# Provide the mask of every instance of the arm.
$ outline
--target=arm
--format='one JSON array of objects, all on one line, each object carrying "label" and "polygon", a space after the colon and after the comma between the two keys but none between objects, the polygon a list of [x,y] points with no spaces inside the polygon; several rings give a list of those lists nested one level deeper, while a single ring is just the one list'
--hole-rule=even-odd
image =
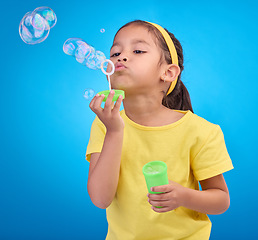
[{"label": "arm", "polygon": [[120,167],[121,156],[123,139],[123,130],[124,124],[119,112],[120,106],[121,106],[122,98],[120,97],[112,109],[112,99],[115,93],[110,93],[105,105],[104,109],[101,108],[101,103],[104,97],[96,95],[90,104],[90,108],[95,112],[106,127],[107,130],[101,153],[93,153],[91,157],[88,181],[87,188],[88,188],[88,192],[93,203],[98,207],[103,209],[108,207],[111,203],[115,195],[118,183]]},{"label": "arm", "polygon": [[196,211],[208,214],[221,214],[225,212],[229,207],[230,203],[230,199],[228,189],[223,176],[221,173],[220,175],[201,181],[200,182],[200,183],[202,187],[202,191],[195,190],[191,189],[188,190],[190,191],[186,191],[186,199],[185,204],[184,202],[185,207],[192,209]]},{"label": "arm", "polygon": [[207,214],[220,214],[226,211],[230,204],[230,199],[228,190],[224,178],[222,174],[221,174],[214,177],[201,181],[202,191],[186,188],[177,183],[170,181],[170,184],[161,186],[154,187],[152,191],[163,192],[165,194],[150,194],[149,198],[151,205],[156,206],[165,206],[159,209],[154,207],[154,211],[159,212],[165,212],[170,211],[180,206],[181,206],[200,212]]}]

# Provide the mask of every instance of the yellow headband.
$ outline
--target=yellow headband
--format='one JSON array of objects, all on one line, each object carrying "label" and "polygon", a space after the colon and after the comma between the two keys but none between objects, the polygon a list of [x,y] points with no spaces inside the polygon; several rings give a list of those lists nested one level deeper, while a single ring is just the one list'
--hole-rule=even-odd
[{"label": "yellow headband", "polygon": [[[173,42],[171,38],[165,29],[159,25],[154,23],[148,22],[150,24],[157,28],[161,33],[164,38],[169,50],[171,56],[172,62],[172,64],[174,64],[178,65],[178,56],[176,50],[176,49]],[[175,87],[175,86],[177,82],[177,77],[171,84],[167,93],[167,95],[171,93]]]}]

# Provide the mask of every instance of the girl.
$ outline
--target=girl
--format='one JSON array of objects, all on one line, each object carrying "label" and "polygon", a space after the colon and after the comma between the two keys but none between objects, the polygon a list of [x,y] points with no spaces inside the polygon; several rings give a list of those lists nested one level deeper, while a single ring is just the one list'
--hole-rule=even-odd
[{"label": "girl", "polygon": [[[90,108],[97,116],[92,125],[91,134],[85,158],[90,162],[88,182],[88,192],[93,203],[99,208],[106,209],[108,225],[108,231],[106,239],[111,240],[147,239],[170,240],[182,239],[189,240],[205,240],[210,238],[211,223],[206,214],[221,214],[227,210],[230,203],[229,193],[222,174],[233,167],[225,145],[223,134],[219,126],[211,123],[193,113],[190,98],[187,90],[180,78],[183,67],[183,58],[182,47],[174,35],[156,24],[138,20],[125,25],[116,33],[110,53],[110,58],[115,65],[115,72],[111,77],[111,84],[113,89],[120,89],[125,91],[124,110],[120,111],[122,99],[121,95],[113,106],[112,101],[114,91],[110,92],[103,109],[101,105],[104,95],[96,95],[90,103]],[[165,192],[161,194],[147,194],[147,189],[142,169],[145,164],[154,160],[164,161],[168,167],[169,184],[151,188],[155,192]],[[199,183],[203,189],[199,191]]]}]

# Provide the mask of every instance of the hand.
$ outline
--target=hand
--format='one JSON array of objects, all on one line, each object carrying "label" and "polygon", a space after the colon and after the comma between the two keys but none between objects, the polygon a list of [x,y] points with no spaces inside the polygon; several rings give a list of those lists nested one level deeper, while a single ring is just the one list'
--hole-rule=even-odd
[{"label": "hand", "polygon": [[[175,182],[169,180],[169,184],[160,186],[156,186],[151,188],[151,191],[156,192],[164,192],[160,194],[148,194],[147,196],[149,197],[148,201],[152,206],[152,208],[154,211],[159,213],[166,212],[173,210],[183,205],[183,204],[185,200],[185,192],[188,189]],[[156,208],[156,206],[160,206],[163,208]]]},{"label": "hand", "polygon": [[97,94],[92,100],[89,106],[91,109],[98,117],[103,123],[106,127],[107,131],[111,132],[115,132],[123,130],[124,126],[124,123],[119,111],[122,101],[122,96],[119,96],[119,97],[115,104],[112,101],[113,97],[115,93],[112,89],[109,94],[105,103],[104,110],[101,106],[101,104],[104,98],[104,94],[100,95]]}]

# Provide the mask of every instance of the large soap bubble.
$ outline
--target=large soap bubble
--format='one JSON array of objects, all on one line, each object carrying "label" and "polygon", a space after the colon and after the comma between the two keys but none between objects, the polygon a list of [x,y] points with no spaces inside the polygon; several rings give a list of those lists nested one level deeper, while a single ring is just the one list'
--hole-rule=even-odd
[{"label": "large soap bubble", "polygon": [[[70,38],[65,41],[65,42],[63,46],[63,51],[67,54],[75,57],[77,62],[81,63],[82,65],[86,66],[91,69],[100,69],[101,67],[101,63],[105,61],[106,59],[104,53],[100,51],[96,51],[95,48],[86,43],[83,39],[77,38]],[[107,67],[107,63],[105,63],[103,67],[105,68]]]},{"label": "large soap bubble", "polygon": [[57,19],[56,15],[52,9],[48,7],[37,7],[32,13],[32,24],[36,29],[38,22],[45,25],[45,29],[49,29],[54,27],[56,25]]},{"label": "large soap bubble", "polygon": [[31,12],[27,12],[21,21],[19,27],[19,33],[21,38],[25,43],[30,44],[36,44],[41,42],[45,40],[49,34],[49,30],[46,30],[44,27],[40,28],[39,25],[36,29],[32,24],[32,19]]},{"label": "large soap bubble", "polygon": [[57,19],[55,14],[51,8],[47,7],[38,7],[40,8],[36,8],[33,12],[29,12],[25,14],[25,15],[22,19],[19,26],[19,33],[22,40],[27,44],[32,44],[30,45],[36,44],[42,42],[48,37],[50,29],[51,28],[56,24]]}]

